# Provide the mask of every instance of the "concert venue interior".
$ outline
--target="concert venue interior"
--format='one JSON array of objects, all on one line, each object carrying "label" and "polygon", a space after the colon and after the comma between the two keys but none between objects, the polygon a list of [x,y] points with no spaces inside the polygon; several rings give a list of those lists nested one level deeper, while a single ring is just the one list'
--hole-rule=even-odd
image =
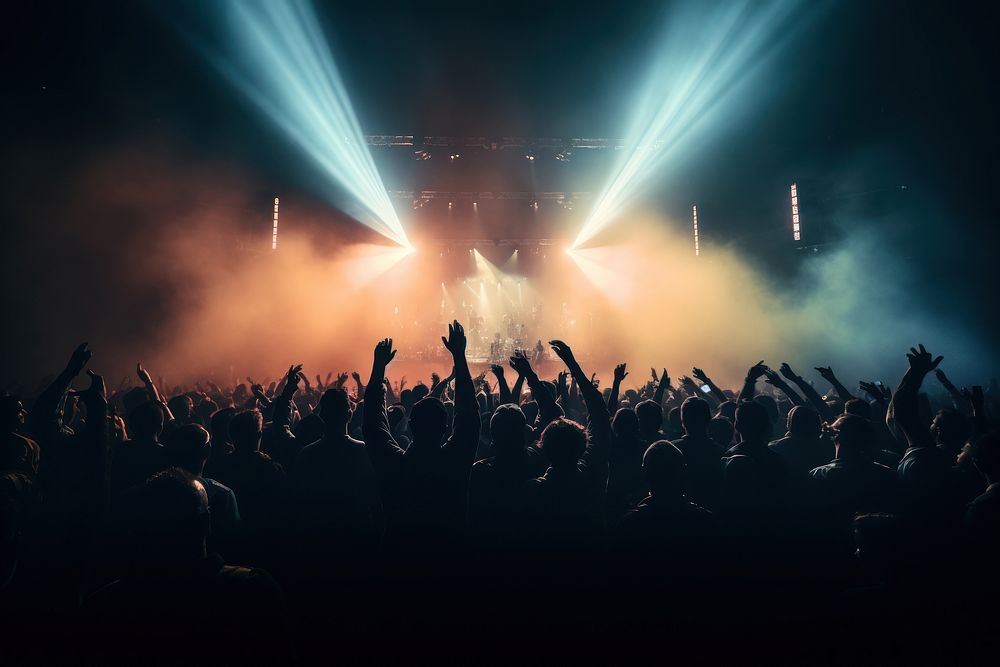
[{"label": "concert venue interior", "polygon": [[[566,361],[548,341],[565,341],[601,391],[620,390],[627,409],[654,395],[661,371],[675,382],[657,395],[665,419],[691,397],[720,386],[719,403],[742,403],[745,377],[787,363],[824,403],[818,410],[833,459],[834,422],[850,393],[874,403],[858,383],[895,390],[907,367],[907,350],[921,344],[942,357],[948,382],[928,376],[921,389],[926,427],[938,408],[961,412],[980,437],[998,414],[972,413],[977,386],[992,411],[998,399],[996,268],[996,48],[987,7],[897,1],[641,0],[613,3],[439,3],[246,0],[67,3],[19,3],[8,40],[3,226],[4,331],[0,394],[28,410],[10,437],[32,436],[34,406],[82,340],[94,352],[89,366],[106,379],[111,421],[130,422],[120,398],[144,382],[138,361],[164,395],[240,410],[260,382],[265,443],[289,365],[302,363],[310,397],[293,404],[289,434],[318,411],[322,392],[339,373],[361,373],[348,398],[359,416],[376,342],[391,337],[396,356],[385,372],[399,402],[407,441],[412,416],[402,391],[454,372],[449,324],[464,326],[465,356],[480,395],[485,459],[497,364],[515,381],[510,359],[521,352],[557,392]],[[304,658],[321,647],[288,559],[248,548],[246,537],[224,557],[266,567],[289,596]],[[791,401],[762,379],[756,391],[774,398],[773,441],[784,435]],[[62,387],[60,409],[91,384],[83,373]],[[568,408],[560,396],[562,413],[590,424],[592,406]],[[915,444],[895,430],[898,447],[892,468]],[[685,433],[679,422],[657,434],[671,441]],[[78,409],[73,433],[95,422]],[[723,453],[747,439],[737,433],[720,446]],[[739,421],[712,402],[712,416]],[[528,445],[540,449],[541,422]],[[99,576],[79,589],[84,602]],[[349,434],[367,441],[359,421]]]}]

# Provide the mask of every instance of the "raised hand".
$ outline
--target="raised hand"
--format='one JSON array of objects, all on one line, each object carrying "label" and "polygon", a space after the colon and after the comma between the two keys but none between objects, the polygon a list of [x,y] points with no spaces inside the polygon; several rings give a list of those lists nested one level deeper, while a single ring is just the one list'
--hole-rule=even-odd
[{"label": "raised hand", "polygon": [[530,374],[532,371],[529,360],[522,350],[516,350],[509,360],[511,368],[517,372],[519,376],[524,376]]},{"label": "raised hand", "polygon": [[628,375],[626,368],[626,363],[622,363],[617,365],[614,369],[614,373],[613,378],[616,383],[621,383]]},{"label": "raised hand", "polygon": [[555,353],[562,361],[568,365],[575,364],[575,358],[571,349],[570,346],[563,341],[556,339],[554,340],[550,340],[549,343]]},{"label": "raised hand", "polygon": [[448,327],[448,338],[442,337],[442,341],[444,345],[453,356],[464,356],[467,344],[467,339],[464,331],[464,327],[455,319]]},{"label": "raised hand", "polygon": [[351,373],[352,380],[353,378],[356,383],[361,383],[361,377],[359,373],[360,372],[355,371]]},{"label": "raised hand", "polygon": [[504,376],[504,371],[503,367],[497,364],[490,364],[490,372],[492,372],[498,380],[502,379]]},{"label": "raised hand", "polygon": [[393,360],[396,355],[397,350],[393,350],[393,343],[391,338],[386,338],[377,343],[374,350],[374,363],[383,369]]},{"label": "raised hand", "polygon": [[88,348],[88,342],[83,342],[72,353],[66,367],[66,372],[72,377],[76,377],[84,368],[91,358],[92,353]]},{"label": "raised hand", "polygon": [[136,373],[139,379],[144,385],[148,385],[152,383],[152,379],[149,373],[142,366],[141,362],[136,363]]},{"label": "raised hand", "polygon": [[658,377],[655,368],[652,367],[650,368],[652,380],[654,383],[659,382],[659,378]]},{"label": "raised hand", "polygon": [[747,380],[755,380],[765,374],[768,369],[763,359],[749,369],[747,373]]},{"label": "raised hand", "polygon": [[305,379],[303,374],[301,373],[303,366],[302,364],[294,364],[290,366],[288,371],[285,376],[285,386],[284,391],[291,393],[293,393],[298,390],[298,384],[300,379]]},{"label": "raised hand", "polygon": [[789,380],[794,382],[801,379],[792,369],[787,362],[783,362],[779,369],[782,376]]},{"label": "raised hand", "polygon": [[974,410],[978,414],[984,414],[985,402],[985,396],[983,388],[981,385],[975,385],[971,389],[963,388],[962,395],[972,406]]},{"label": "raised hand", "polygon": [[871,396],[875,400],[880,402],[886,399],[887,397],[884,391],[877,385],[873,382],[863,381],[859,381],[859,388]]},{"label": "raised hand", "polygon": [[93,371],[88,369],[86,372],[92,382],[87,390],[72,390],[66,393],[71,396],[78,396],[86,398],[89,394],[106,402],[106,385],[103,377]]},{"label": "raised hand", "polygon": [[815,367],[814,370],[816,370],[824,379],[832,384],[836,383],[836,378],[834,373],[831,367]]},{"label": "raised hand", "polygon": [[660,383],[667,387],[671,386],[671,379],[668,374],[667,369],[663,368],[662,373],[660,377]]},{"label": "raised hand", "polygon": [[[335,386],[338,388],[342,388],[346,382],[348,378],[348,372],[342,372],[337,375]],[[329,379],[332,375],[328,375],[327,383],[329,383]]]},{"label": "raised hand", "polygon": [[936,368],[943,359],[943,356],[939,356],[935,359],[930,352],[927,351],[921,343],[917,348],[910,348],[910,351],[906,355],[910,365],[910,369],[919,374],[925,375]]},{"label": "raised hand", "polygon": [[711,380],[703,370],[695,366],[692,370],[692,375],[704,384],[710,384]]}]

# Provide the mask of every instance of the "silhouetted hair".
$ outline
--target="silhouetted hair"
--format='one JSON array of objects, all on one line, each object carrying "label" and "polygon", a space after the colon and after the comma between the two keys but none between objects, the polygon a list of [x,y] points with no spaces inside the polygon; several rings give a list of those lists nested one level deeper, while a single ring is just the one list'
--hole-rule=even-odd
[{"label": "silhouetted hair", "polygon": [[160,405],[152,401],[148,401],[139,405],[128,414],[127,423],[128,431],[132,436],[142,438],[154,438],[159,436],[164,426],[164,414]]},{"label": "silhouetted hair", "polygon": [[770,432],[770,421],[766,410],[764,406],[754,401],[742,401],[736,409],[736,416],[735,429],[740,433],[744,440],[765,440]]},{"label": "silhouetted hair", "polygon": [[661,428],[663,420],[663,411],[662,406],[651,400],[643,400],[636,405],[635,410],[641,433],[650,434],[657,432]]},{"label": "silhouetted hair", "polygon": [[248,410],[244,410],[235,414],[229,424],[229,434],[235,449],[241,451],[256,451],[259,447],[263,426],[263,418],[261,412],[255,408]]},{"label": "silhouetted hair", "polygon": [[867,402],[856,398],[848,400],[844,406],[844,414],[850,414],[859,416],[870,421],[872,417],[871,407]]},{"label": "silhouetted hair", "polygon": [[681,407],[681,422],[685,432],[689,434],[704,434],[711,420],[711,411],[708,402],[699,397],[688,397],[683,403]]},{"label": "silhouetted hair", "polygon": [[724,448],[729,448],[732,443],[734,432],[734,428],[732,422],[725,417],[717,416],[712,419],[708,426],[708,434],[710,438]]},{"label": "silhouetted hair", "polygon": [[345,426],[350,420],[353,409],[348,393],[342,388],[330,388],[325,391],[320,399],[319,406],[319,410],[320,418],[327,424],[334,426]]},{"label": "silhouetted hair", "polygon": [[617,410],[612,420],[612,427],[615,434],[620,437],[639,437],[639,423],[636,413],[631,409],[622,407]]},{"label": "silhouetted hair", "polygon": [[873,450],[874,432],[870,422],[865,418],[852,414],[843,414],[830,426],[835,432],[834,441],[838,448],[838,456],[859,456],[871,457]]},{"label": "silhouetted hair", "polygon": [[587,448],[587,435],[584,427],[574,421],[560,417],[548,424],[542,432],[541,441],[541,448],[553,467],[562,467],[575,466]]},{"label": "silhouetted hair", "polygon": [[511,404],[505,404],[497,407],[489,422],[492,441],[498,452],[503,451],[513,452],[523,450],[525,443],[525,415],[518,406]]},{"label": "silhouetted hair", "polygon": [[1000,433],[995,431],[981,437],[973,446],[972,455],[976,467],[993,482],[1000,481]]},{"label": "silhouetted hair", "polygon": [[681,479],[685,466],[683,453],[675,446],[665,439],[652,443],[643,455],[642,465],[648,488],[654,495],[659,494],[679,493],[681,489]]},{"label": "silhouetted hair", "polygon": [[210,433],[200,425],[196,424],[186,424],[175,429],[170,435],[166,444],[167,452],[172,464],[181,468],[193,475],[200,476],[210,453]]},{"label": "silhouetted hair", "polygon": [[822,429],[822,422],[818,413],[810,407],[802,405],[797,405],[789,411],[786,422],[788,431],[791,435],[802,438],[814,438],[818,436]]},{"label": "silhouetted hair", "polygon": [[440,443],[447,429],[449,418],[447,409],[439,398],[429,396],[414,404],[410,414],[409,425],[415,442],[434,443]]},{"label": "silhouetted hair", "polygon": [[217,444],[222,441],[231,443],[232,441],[229,432],[229,426],[233,418],[238,412],[234,407],[226,407],[215,412],[211,415],[210,422],[210,429],[213,439]]}]

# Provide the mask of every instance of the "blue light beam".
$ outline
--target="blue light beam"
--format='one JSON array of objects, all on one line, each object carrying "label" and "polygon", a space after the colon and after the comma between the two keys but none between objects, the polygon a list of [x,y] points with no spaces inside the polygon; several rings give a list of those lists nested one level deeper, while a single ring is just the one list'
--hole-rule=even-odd
[{"label": "blue light beam", "polygon": [[613,172],[613,176],[599,197],[573,244],[574,249],[585,244],[621,216],[636,197],[671,168],[677,168],[694,143],[705,138],[708,130],[719,130],[765,98],[763,86],[750,89],[750,83],[759,81],[762,71],[805,20],[801,15],[802,0],[743,1],[732,3],[687,2],[672,12],[625,135],[625,149]]},{"label": "blue light beam", "polygon": [[352,201],[333,201],[340,208],[360,222],[404,247],[411,247],[369,151],[347,91],[309,0],[226,0],[226,24],[232,49],[224,55],[210,51],[208,56],[215,66],[300,148],[335,184],[344,190]]}]

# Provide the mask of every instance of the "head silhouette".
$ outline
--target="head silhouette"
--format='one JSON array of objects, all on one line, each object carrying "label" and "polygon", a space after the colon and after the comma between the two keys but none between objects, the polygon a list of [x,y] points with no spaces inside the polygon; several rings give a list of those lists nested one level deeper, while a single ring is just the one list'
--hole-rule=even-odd
[{"label": "head silhouette", "polygon": [[935,415],[931,425],[931,430],[938,444],[950,451],[956,452],[961,449],[971,434],[969,422],[963,414],[951,408],[944,408]]},{"label": "head silhouette", "polygon": [[685,466],[683,453],[675,446],[665,439],[652,443],[643,456],[642,467],[648,489],[655,496],[679,495],[682,491],[681,483]]},{"label": "head silhouette", "polygon": [[814,439],[820,436],[822,425],[821,419],[816,411],[809,407],[801,405],[797,405],[789,411],[786,422],[788,431],[794,438],[807,439]]},{"label": "head silhouette", "polygon": [[353,407],[347,392],[341,388],[326,389],[320,400],[319,409],[320,418],[327,427],[326,432],[332,434],[338,434],[345,431],[353,413]]},{"label": "head silhouette", "polygon": [[575,468],[586,449],[587,443],[587,437],[585,429],[579,423],[563,418],[559,418],[548,424],[543,431],[541,438],[541,449],[548,459],[553,468]]},{"label": "head silhouette", "polygon": [[237,452],[249,453],[258,451],[260,445],[263,426],[263,418],[261,412],[256,408],[239,412],[233,417],[229,425],[229,433],[232,444]]},{"label": "head silhouette", "polygon": [[870,420],[871,422],[872,416],[871,406],[865,401],[855,398],[851,398],[844,405],[844,414],[852,414]]},{"label": "head silhouette", "polygon": [[128,504],[129,518],[139,561],[149,565],[181,565],[199,561],[205,557],[205,541],[209,531],[209,514],[207,493],[202,483],[189,473],[175,466],[160,472],[148,479],[145,484],[135,491]]},{"label": "head silhouette", "polygon": [[137,440],[158,440],[164,425],[164,413],[159,404],[148,400],[135,408],[128,414],[127,425],[130,435]]},{"label": "head silhouette", "polygon": [[836,451],[836,456],[841,459],[872,461],[873,455],[874,434],[871,424],[868,420],[854,414],[843,414],[831,426],[835,432],[834,440]]},{"label": "head silhouette", "polygon": [[706,434],[711,418],[711,412],[708,402],[699,397],[689,397],[683,403],[681,407],[681,421],[684,431],[688,435],[693,435],[702,436]]},{"label": "head silhouette", "polygon": [[172,464],[195,476],[201,476],[211,451],[209,432],[201,426],[196,424],[186,424],[179,427],[172,432],[166,445]]},{"label": "head silhouette", "polygon": [[495,453],[499,456],[523,452],[525,444],[525,415],[518,406],[511,404],[499,405],[488,423]]},{"label": "head silhouette", "polygon": [[612,422],[612,428],[615,436],[621,439],[632,440],[639,437],[639,424],[636,412],[628,408],[619,408],[614,415]]},{"label": "head silhouette", "polygon": [[734,430],[732,422],[725,417],[717,416],[710,421],[708,428],[708,435],[712,440],[725,449],[728,449],[732,444]]},{"label": "head silhouette", "polygon": [[441,444],[448,427],[448,412],[441,400],[435,397],[428,396],[413,405],[409,420],[410,430],[413,436],[413,445],[437,446]]},{"label": "head silhouette", "polygon": [[237,413],[237,409],[230,407],[226,407],[215,412],[211,415],[210,422],[210,429],[213,441],[218,445],[223,442],[228,443],[232,442],[229,432],[229,426],[233,418]]},{"label": "head silhouette", "polygon": [[421,400],[429,395],[430,391],[426,384],[419,382],[413,387],[411,394],[414,403],[415,403]]},{"label": "head silhouette", "polygon": [[24,424],[27,415],[22,402],[17,396],[2,396],[0,399],[0,433],[9,433],[14,431]]},{"label": "head silhouette", "polygon": [[643,400],[636,405],[635,410],[639,425],[640,433],[647,438],[658,434],[663,422],[663,409],[659,404],[651,400]]},{"label": "head silhouette", "polygon": [[167,405],[172,415],[177,422],[181,424],[189,423],[192,419],[194,411],[194,405],[192,399],[187,394],[180,394],[169,399]]},{"label": "head silhouette", "polygon": [[1000,481],[1000,433],[995,431],[978,439],[972,449],[972,456],[975,466],[987,479],[991,484]]},{"label": "head silhouette", "polygon": [[749,443],[761,443],[767,440],[770,430],[770,421],[766,410],[764,406],[754,401],[743,401],[738,406],[736,410],[735,430],[741,435],[743,441]]}]

